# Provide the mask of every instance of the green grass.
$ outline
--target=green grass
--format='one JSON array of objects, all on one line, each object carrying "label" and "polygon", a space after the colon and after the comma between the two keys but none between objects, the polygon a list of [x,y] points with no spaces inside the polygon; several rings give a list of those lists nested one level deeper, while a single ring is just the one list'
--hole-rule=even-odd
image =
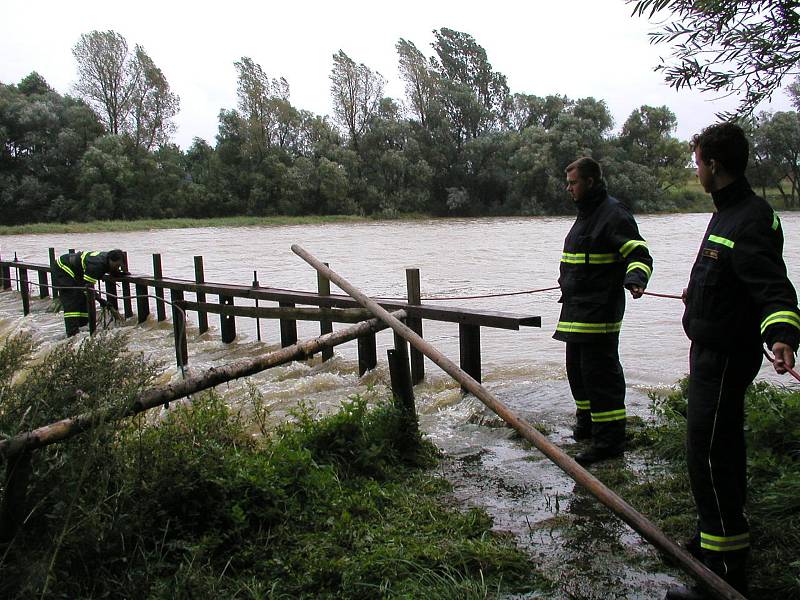
[{"label": "green grass", "polygon": [[[390,404],[351,397],[338,413],[321,419],[307,408],[298,410],[292,423],[270,429],[267,405],[254,387],[234,410],[216,393],[195,396],[190,403],[175,403],[158,419],[141,416],[118,424],[104,423],[84,434],[34,453],[26,522],[12,542],[0,551],[0,598],[127,598],[140,599],[271,598],[394,598],[475,599],[545,587],[528,558],[509,539],[491,533],[491,520],[484,511],[452,508],[449,485],[430,471],[439,458],[434,447],[408,429],[408,417]],[[105,334],[76,345],[65,343],[32,371],[19,370],[34,348],[25,336],[9,339],[0,354],[0,435],[10,435],[62,414],[128,404],[135,389],[147,385],[158,368],[127,352],[122,338]]]},{"label": "green grass", "polygon": [[[38,223],[10,226],[0,226],[0,235],[22,235],[52,233],[81,233],[141,231],[155,229],[171,229],[213,227],[267,227],[287,225],[316,225],[336,223],[360,223],[378,220],[390,220],[350,215],[330,215],[328,216],[295,216],[255,217],[245,216],[210,218],[193,218],[153,219],[122,221],[121,220],[59,223]],[[415,213],[402,215],[402,220],[416,220],[429,218],[428,216]]]}]

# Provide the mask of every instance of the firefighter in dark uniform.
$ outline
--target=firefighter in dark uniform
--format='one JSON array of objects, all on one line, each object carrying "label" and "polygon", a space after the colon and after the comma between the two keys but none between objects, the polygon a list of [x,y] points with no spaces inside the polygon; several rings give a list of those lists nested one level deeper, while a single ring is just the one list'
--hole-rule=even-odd
[{"label": "firefighter in dark uniform", "polygon": [[631,213],[624,205],[608,194],[600,165],[593,159],[585,157],[572,162],[566,169],[567,191],[573,196],[578,212],[577,218],[565,240],[560,266],[561,312],[554,338],[566,342],[566,367],[570,388],[576,404],[576,423],[573,434],[576,440],[592,439],[591,447],[574,458],[583,465],[622,455],[625,447],[625,380],[618,353],[618,344],[625,306],[625,288],[629,290],[633,298],[641,297],[652,273],[653,261]]},{"label": "firefighter in dark uniform", "polygon": [[64,319],[67,337],[71,337],[78,333],[79,327],[88,323],[87,292],[97,299],[101,306],[105,306],[106,302],[91,288],[106,274],[121,275],[125,259],[122,250],[116,249],[108,252],[73,252],[62,255],[57,259],[53,274],[53,283],[57,290],[64,310]]},{"label": "firefighter in dark uniform", "polygon": [[[684,294],[685,309],[682,326],[691,341],[687,423],[688,471],[698,514],[697,535],[687,544],[689,551],[741,593],[747,593],[746,560],[750,544],[748,523],[744,513],[746,494],[746,457],[744,433],[744,392],[756,376],[762,362],[762,341],[775,354],[774,367],[779,374],[793,367],[800,336],[800,317],[795,289],[789,280],[783,258],[783,234],[780,219],[766,201],[755,195],[744,175],[750,149],[742,129],[731,122],[709,126],[692,140],[698,177],[706,192],[711,193],[716,209],[706,230]],[[666,599],[698,599],[707,597],[697,587],[668,590]]]}]

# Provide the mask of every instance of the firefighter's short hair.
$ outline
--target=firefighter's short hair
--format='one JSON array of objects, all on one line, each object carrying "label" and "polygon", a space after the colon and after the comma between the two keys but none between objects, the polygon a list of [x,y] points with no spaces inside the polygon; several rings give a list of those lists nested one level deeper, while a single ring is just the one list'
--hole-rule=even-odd
[{"label": "firefighter's short hair", "polygon": [[691,144],[692,151],[699,148],[701,159],[707,164],[713,159],[720,163],[724,170],[734,176],[741,176],[745,171],[749,157],[749,143],[742,128],[737,124],[730,122],[726,122],[708,126],[699,134],[693,136]]}]

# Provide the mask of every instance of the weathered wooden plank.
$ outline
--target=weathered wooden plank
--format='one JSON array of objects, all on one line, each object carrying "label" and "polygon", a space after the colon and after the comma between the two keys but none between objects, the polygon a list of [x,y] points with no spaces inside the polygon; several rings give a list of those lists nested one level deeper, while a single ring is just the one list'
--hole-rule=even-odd
[{"label": "weathered wooden plank", "polygon": [[186,301],[185,305],[188,310],[196,311],[203,310],[211,313],[253,318],[280,319],[307,321],[318,321],[326,319],[332,322],[345,323],[355,323],[371,318],[370,312],[363,309],[341,309],[294,307],[268,307],[234,306]]}]

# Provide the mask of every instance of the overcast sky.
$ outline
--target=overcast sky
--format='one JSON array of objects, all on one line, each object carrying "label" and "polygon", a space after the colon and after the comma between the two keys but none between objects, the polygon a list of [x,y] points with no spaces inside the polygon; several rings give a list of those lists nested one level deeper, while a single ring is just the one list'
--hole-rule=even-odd
[{"label": "overcast sky", "polygon": [[[58,93],[70,93],[77,74],[71,50],[83,32],[111,29],[125,36],[131,49],[140,43],[181,98],[175,141],[186,150],[195,136],[214,144],[220,108],[236,108],[236,73],[233,62],[248,55],[272,77],[284,77],[289,82],[293,106],[320,114],[330,114],[329,76],[333,54],[341,49],[351,58],[381,73],[387,80],[386,94],[401,101],[405,94],[398,74],[395,44],[401,37],[413,42],[426,56],[432,55],[433,29],[445,27],[471,34],[485,50],[494,69],[506,75],[512,93],[564,94],[573,99],[590,96],[607,101],[618,129],[633,110],[644,104],[669,106],[678,118],[677,136],[685,140],[715,119],[715,112],[736,107],[736,98],[720,99],[688,90],[676,91],[664,85],[662,75],[651,70],[668,51],[666,46],[651,46],[646,33],[655,26],[630,16],[631,7],[622,0],[536,0],[532,1],[408,0],[400,2],[350,0],[322,1],[273,1],[139,0],[130,2],[82,0],[76,2],[0,0],[0,83],[17,83],[33,70],[38,71]],[[780,90],[767,110],[787,110],[791,105]]]}]

